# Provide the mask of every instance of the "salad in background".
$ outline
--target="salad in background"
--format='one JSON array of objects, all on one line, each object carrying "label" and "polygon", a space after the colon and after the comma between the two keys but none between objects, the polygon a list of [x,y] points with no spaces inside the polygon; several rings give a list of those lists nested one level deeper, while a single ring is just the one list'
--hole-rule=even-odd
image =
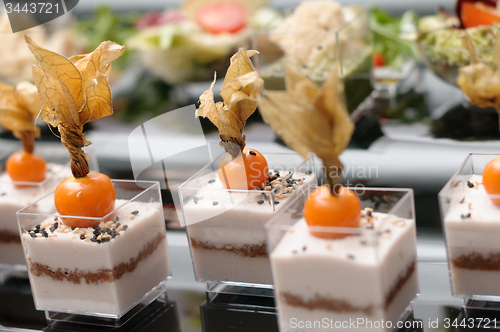
[{"label": "salad in background", "polygon": [[462,37],[468,35],[475,49],[479,61],[494,67],[496,66],[493,54],[493,46],[495,39],[495,34],[500,31],[500,11],[496,0],[481,0],[477,1],[467,0],[457,0],[455,16],[441,11],[435,15],[424,17],[420,20],[418,27],[421,33],[418,39],[418,43],[427,65],[439,76],[454,85],[458,72],[458,68],[468,65],[471,61],[469,52],[462,42]]},{"label": "salad in background", "polygon": [[206,81],[212,79],[214,71],[225,71],[230,57],[240,46],[247,46],[249,37],[253,27],[259,27],[271,24],[277,16],[269,9],[259,9],[265,5],[266,1],[208,0],[187,0],[178,9],[161,12],[149,12],[138,20],[136,26],[139,31],[127,41],[127,45],[138,51],[140,57],[144,65],[152,72],[171,84],[180,84],[193,81]]}]

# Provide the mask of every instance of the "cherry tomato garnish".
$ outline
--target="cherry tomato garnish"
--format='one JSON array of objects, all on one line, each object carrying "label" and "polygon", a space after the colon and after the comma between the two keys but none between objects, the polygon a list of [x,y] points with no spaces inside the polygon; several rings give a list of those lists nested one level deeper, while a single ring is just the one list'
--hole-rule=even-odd
[{"label": "cherry tomato garnish", "polygon": [[219,165],[219,177],[221,181],[226,189],[252,190],[263,185],[261,184],[268,182],[269,172],[267,161],[261,153],[253,149],[249,149],[245,148],[242,153],[233,159],[231,155],[227,154],[221,161]]},{"label": "cherry tomato garnish", "polygon": [[[355,228],[359,227],[361,215],[361,205],[358,196],[349,189],[342,187],[338,195],[333,195],[330,190],[329,186],[323,185],[312,192],[306,201],[304,208],[304,217],[309,227],[310,226],[338,227]],[[343,233],[317,232],[311,231],[312,235],[323,238],[327,238],[336,239],[348,236],[348,234]]]},{"label": "cherry tomato garnish", "polygon": [[[91,173],[81,178],[76,178],[72,176],[67,178],[58,185],[54,194],[54,200],[57,211],[61,215],[101,218],[114,210],[116,196],[114,187],[110,179],[106,175],[99,173]],[[92,227],[96,222],[92,220],[81,218],[72,218],[62,217],[63,222],[69,226],[82,227]]]},{"label": "cherry tomato garnish", "polygon": [[6,170],[10,177],[13,181],[40,182],[44,180],[46,175],[46,163],[43,157],[36,154],[28,153],[24,151],[19,151],[12,154],[8,159],[6,163]]}]

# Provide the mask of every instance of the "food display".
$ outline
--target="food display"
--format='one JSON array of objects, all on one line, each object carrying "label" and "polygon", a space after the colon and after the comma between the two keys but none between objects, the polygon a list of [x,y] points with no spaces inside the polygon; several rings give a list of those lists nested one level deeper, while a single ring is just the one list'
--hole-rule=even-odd
[{"label": "food display", "polygon": [[54,190],[57,184],[70,174],[69,167],[64,164],[59,164],[52,162],[46,162],[45,158],[35,153],[35,137],[39,135],[39,129],[35,124],[35,119],[41,107],[41,102],[35,86],[27,82],[21,82],[15,88],[5,84],[0,83],[0,124],[13,133],[23,143],[23,150],[13,153],[0,162],[3,167],[3,171],[0,175],[0,266],[8,268],[14,265],[24,265],[24,257],[18,230],[15,213],[50,191]]},{"label": "food display", "polygon": [[248,45],[250,36],[254,27],[265,25],[276,16],[266,10],[258,10],[264,5],[265,1],[237,1],[233,0],[213,1],[200,1],[186,0],[181,5],[179,9],[166,11],[162,13],[150,12],[144,15],[137,23],[138,33],[130,38],[128,43],[131,47],[138,50],[142,61],[149,70],[171,84],[180,84],[193,81],[207,81],[211,79],[214,71],[224,70],[231,55],[241,47]]},{"label": "food display", "polygon": [[[311,191],[303,191],[285,209],[281,211],[266,225],[280,329],[288,331],[300,330],[293,322],[322,321],[325,317],[333,322],[358,320],[387,321],[395,324],[418,292],[415,219],[413,213],[412,190],[349,188],[342,186],[340,182],[343,166],[338,157],[348,143],[354,127],[340,98],[341,85],[337,71],[333,71],[322,88],[290,67],[286,67],[286,91],[266,91],[258,107],[265,121],[271,126],[287,145],[303,155],[312,152],[322,159],[326,177],[326,184]],[[378,327],[362,328],[368,331],[390,331],[392,327],[379,323]],[[321,330],[317,325],[310,330]]]},{"label": "food display", "polygon": [[197,281],[224,281],[260,284],[272,284],[270,267],[266,247],[264,224],[296,194],[316,181],[312,159],[305,163],[296,154],[262,154],[254,149],[246,148],[245,137],[242,133],[246,120],[255,110],[262,85],[262,81],[248,58],[257,52],[241,49],[232,58],[220,93],[223,98],[223,102],[214,103],[212,87],[200,97],[201,105],[195,114],[208,118],[218,127],[221,139],[220,145],[226,152],[204,168],[198,173],[179,187],[184,219],[194,265]]},{"label": "food display", "polygon": [[261,53],[258,57],[258,68],[265,83],[265,88],[272,90],[281,90],[285,88],[284,82],[285,64],[292,65],[295,69],[318,83],[322,83],[326,80],[334,65],[340,63],[340,74],[343,78],[345,83],[345,95],[349,110],[353,111],[372,91],[369,79],[369,73],[372,63],[372,46],[370,42],[371,34],[368,23],[369,15],[368,11],[357,7],[343,6],[335,1],[304,1],[281,23],[269,29],[265,32],[258,32],[253,37],[253,47]]},{"label": "food display", "polygon": [[500,250],[494,236],[500,227],[498,217],[500,193],[498,189],[499,159],[497,155],[480,155],[470,154],[465,161],[439,194],[443,225],[443,229],[445,233],[452,287],[454,295],[464,298],[470,298],[475,295],[482,296],[500,296],[500,288],[495,280],[500,272],[500,266],[498,258]]},{"label": "food display", "polygon": [[[48,312],[62,312],[118,319],[138,304],[147,304],[164,292],[164,283],[170,274],[170,270],[163,213],[158,183],[111,180],[102,173],[89,173],[88,159],[82,148],[90,144],[85,138],[83,124],[112,114],[111,95],[108,80],[112,62],[124,52],[124,47],[110,41],[104,42],[92,53],[66,58],[41,47],[30,38],[25,38],[38,63],[33,69],[33,77],[42,101],[42,119],[59,130],[62,142],[70,154],[72,175],[59,183],[54,192],[17,213],[31,286],[36,308]],[[43,206],[43,213],[36,209]]]},{"label": "food display", "polygon": [[[500,28],[500,11],[496,10],[495,4],[488,0],[472,1],[458,0],[456,7],[456,16],[445,13],[424,17],[420,19],[418,27],[421,33],[418,39],[419,46],[429,67],[439,76],[451,83],[455,83],[459,68],[467,65],[474,61],[478,60],[492,67],[496,66],[493,51],[497,33]],[[463,36],[469,37],[476,52],[476,59],[470,57],[469,46],[463,44]]]}]

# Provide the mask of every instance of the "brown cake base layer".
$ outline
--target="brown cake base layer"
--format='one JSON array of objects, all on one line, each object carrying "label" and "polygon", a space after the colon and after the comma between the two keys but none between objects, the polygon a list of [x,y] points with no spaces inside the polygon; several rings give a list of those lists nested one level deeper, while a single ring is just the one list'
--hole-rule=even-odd
[{"label": "brown cake base layer", "polygon": [[243,246],[236,247],[232,245],[227,245],[223,247],[219,247],[198,241],[192,238],[190,238],[192,248],[208,250],[223,251],[230,252],[238,255],[238,256],[255,258],[260,257],[268,257],[266,245],[265,244],[259,245],[249,245],[247,244]]},{"label": "brown cake base layer", "polygon": [[489,253],[487,257],[485,257],[481,254],[474,252],[467,255],[462,255],[452,260],[452,263],[455,267],[472,270],[491,271],[500,271],[500,253]]},{"label": "brown cake base layer", "polygon": [[34,277],[47,276],[60,281],[67,280],[76,284],[80,284],[83,280],[88,284],[96,284],[102,282],[111,282],[121,278],[124,274],[133,272],[137,268],[138,264],[152,254],[158,247],[161,242],[165,239],[166,235],[163,233],[158,235],[155,239],[147,243],[135,258],[131,258],[129,262],[123,262],[111,269],[101,269],[95,272],[63,269],[59,268],[55,271],[48,266],[35,262],[28,259],[30,271]]},{"label": "brown cake base layer", "polygon": [[21,243],[20,237],[18,232],[16,232],[3,229],[5,230],[0,230],[0,243]]},{"label": "brown cake base layer", "polygon": [[[340,313],[357,312],[362,312],[369,317],[372,313],[374,308],[373,305],[369,305],[361,307],[352,305],[347,301],[343,299],[336,299],[319,295],[318,293],[315,293],[313,298],[306,301],[301,297],[288,292],[280,292],[280,296],[287,305],[298,307],[302,307],[310,310],[319,309]],[[393,301],[400,290],[415,272],[416,260],[413,260],[403,273],[399,276],[389,291],[384,301],[384,309],[387,309]]]}]

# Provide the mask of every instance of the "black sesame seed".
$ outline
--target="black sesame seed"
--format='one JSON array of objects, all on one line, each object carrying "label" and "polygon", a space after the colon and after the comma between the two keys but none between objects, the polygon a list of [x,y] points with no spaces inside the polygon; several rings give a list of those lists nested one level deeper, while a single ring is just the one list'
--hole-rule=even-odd
[{"label": "black sesame seed", "polygon": [[215,179],[212,179],[207,182],[210,183],[210,184],[215,182]]},{"label": "black sesame seed", "polygon": [[256,187],[256,190],[264,190],[264,188],[262,187]]},{"label": "black sesame seed", "polygon": [[261,204],[265,203],[264,202],[264,200],[260,200],[256,203]]},{"label": "black sesame seed", "polygon": [[107,228],[102,229],[101,233],[102,231],[102,233],[106,233],[110,232],[110,228],[105,227]]},{"label": "black sesame seed", "polygon": [[214,206],[218,205],[218,203],[219,202],[215,201],[211,204]]},{"label": "black sesame seed", "polygon": [[36,238],[36,234],[33,232],[29,232],[29,234],[32,238]]},{"label": "black sesame seed", "polygon": [[307,247],[305,246],[301,249],[304,251],[308,250],[307,249]]},{"label": "black sesame seed", "polygon": [[128,225],[123,225],[122,228],[122,230],[126,230],[128,227]]},{"label": "black sesame seed", "polygon": [[250,154],[256,156],[257,155],[254,151],[250,150],[249,153]]},{"label": "black sesame seed", "polygon": [[101,231],[100,230],[96,230],[92,233],[96,236],[97,236],[101,234]]},{"label": "black sesame seed", "polygon": [[38,230],[40,230],[41,226],[40,224],[36,225],[35,229],[36,228]]},{"label": "black sesame seed", "polygon": [[367,216],[372,217],[373,216],[372,211],[367,211]]},{"label": "black sesame seed", "polygon": [[75,230],[76,228],[77,227],[73,226],[72,225],[71,230]]},{"label": "black sesame seed", "polygon": [[81,235],[80,238],[82,240],[86,239],[85,238],[85,235]]},{"label": "black sesame seed", "polygon": [[464,203],[465,199],[465,198],[464,196],[460,202],[459,201],[460,204]]},{"label": "black sesame seed", "polygon": [[57,229],[59,225],[58,221],[57,223],[56,221],[53,226],[55,230],[56,229]]},{"label": "black sesame seed", "polygon": [[98,224],[94,225],[91,227],[96,230],[100,229],[100,225]]},{"label": "black sesame seed", "polygon": [[1,193],[0,196],[5,196],[6,195],[5,191],[4,193]]},{"label": "black sesame seed", "polygon": [[136,215],[140,212],[137,210],[133,211],[131,213],[132,215]]},{"label": "black sesame seed", "polygon": [[97,243],[100,244],[103,242],[101,240],[97,240]]},{"label": "black sesame seed", "polygon": [[90,241],[95,242],[97,242],[97,238],[93,237],[93,239],[92,237]]},{"label": "black sesame seed", "polygon": [[42,236],[47,238],[48,236],[48,234],[46,230],[45,229],[44,227],[42,230],[41,228],[41,232]]},{"label": "black sesame seed", "polygon": [[110,241],[110,238],[108,237],[103,237],[102,240],[102,242],[106,242]]},{"label": "black sesame seed", "polygon": [[275,205],[279,204],[279,201],[275,201],[274,203]]},{"label": "black sesame seed", "polygon": [[467,185],[469,188],[473,188],[474,186],[471,181],[467,181]]},{"label": "black sesame seed", "polygon": [[470,218],[471,217],[471,213],[466,214],[468,215],[462,214],[461,217],[463,219]]},{"label": "black sesame seed", "polygon": [[308,68],[307,65],[303,64],[305,65],[301,66],[305,69]]},{"label": "black sesame seed", "polygon": [[122,223],[117,222],[119,223],[115,223],[117,224],[115,225],[117,229],[121,224]]},{"label": "black sesame seed", "polygon": [[193,197],[193,201],[196,205],[198,203],[199,199],[197,197]]},{"label": "black sesame seed", "polygon": [[57,215],[55,218],[54,216],[54,221],[57,221],[58,219]]},{"label": "black sesame seed", "polygon": [[321,50],[322,48],[321,44],[319,47],[318,45],[318,50]]},{"label": "black sesame seed", "polygon": [[52,227],[49,227],[50,232],[53,233],[55,231],[55,227],[54,226],[50,226]]},{"label": "black sesame seed", "polygon": [[117,216],[116,215],[115,222],[118,222],[119,221],[119,217]]}]

